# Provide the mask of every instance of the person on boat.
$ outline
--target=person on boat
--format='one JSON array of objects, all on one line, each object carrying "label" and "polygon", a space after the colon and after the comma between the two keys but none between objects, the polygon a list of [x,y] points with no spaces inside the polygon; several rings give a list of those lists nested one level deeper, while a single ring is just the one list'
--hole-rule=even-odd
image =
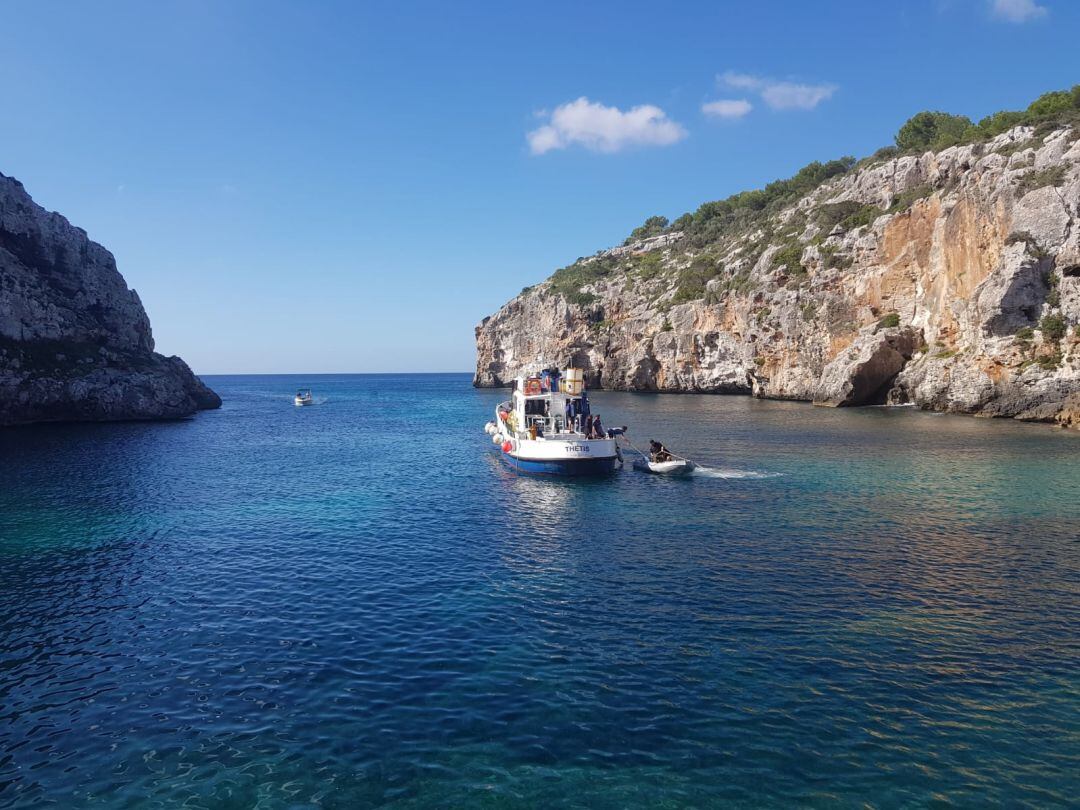
[{"label": "person on boat", "polygon": [[650,460],[656,463],[660,463],[674,460],[673,456],[663,444],[654,440],[650,440]]},{"label": "person on boat", "polygon": [[599,413],[593,417],[591,438],[600,439],[606,438]]},{"label": "person on boat", "polygon": [[586,439],[591,438],[593,430],[593,417],[589,415],[585,417],[584,428],[583,432],[586,438]]},{"label": "person on boat", "polygon": [[574,423],[574,413],[573,400],[567,398],[565,405],[565,430],[572,430]]}]

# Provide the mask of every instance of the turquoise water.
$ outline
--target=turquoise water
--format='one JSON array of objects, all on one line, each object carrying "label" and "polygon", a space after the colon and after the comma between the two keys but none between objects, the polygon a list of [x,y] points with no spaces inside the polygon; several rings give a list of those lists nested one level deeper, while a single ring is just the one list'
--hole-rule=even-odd
[{"label": "turquoise water", "polygon": [[[931,804],[1068,807],[1080,790],[1080,436],[1038,426],[889,409],[831,410],[744,398],[596,393],[593,404],[609,426],[627,423],[635,440],[658,438],[706,465],[700,476],[671,481],[631,471],[588,483],[520,477],[500,464],[481,430],[501,392],[472,390],[465,375],[207,378],[225,399],[224,409],[176,423],[37,427],[0,432],[0,807],[447,807],[918,806]],[[290,394],[310,384],[321,405],[296,409]]]}]

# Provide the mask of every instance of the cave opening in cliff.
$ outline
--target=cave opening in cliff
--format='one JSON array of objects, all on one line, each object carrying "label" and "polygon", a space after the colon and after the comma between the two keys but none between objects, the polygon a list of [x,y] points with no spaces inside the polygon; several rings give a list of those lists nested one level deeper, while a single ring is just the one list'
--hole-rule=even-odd
[{"label": "cave opening in cliff", "polygon": [[900,373],[898,372],[886,380],[864,400],[863,405],[872,406],[888,405],[890,391],[891,391]]}]

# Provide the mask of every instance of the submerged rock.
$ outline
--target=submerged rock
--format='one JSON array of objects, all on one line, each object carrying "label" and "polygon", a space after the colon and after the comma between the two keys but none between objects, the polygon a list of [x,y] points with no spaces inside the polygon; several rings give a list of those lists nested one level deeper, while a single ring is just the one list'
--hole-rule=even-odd
[{"label": "submerged rock", "polygon": [[137,293],[127,287],[111,254],[59,214],[48,212],[35,203],[17,180],[0,174],[0,425],[50,421],[90,421],[181,418],[201,409],[220,408],[221,399],[195,376],[181,358],[156,354],[150,324]]}]

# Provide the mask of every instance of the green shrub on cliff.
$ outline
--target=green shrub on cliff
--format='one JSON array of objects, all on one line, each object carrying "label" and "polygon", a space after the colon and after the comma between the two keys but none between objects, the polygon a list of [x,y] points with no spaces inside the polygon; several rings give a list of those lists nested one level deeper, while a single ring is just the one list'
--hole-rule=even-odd
[{"label": "green shrub on cliff", "polygon": [[872,223],[882,212],[878,206],[874,205],[864,204],[854,200],[850,200],[837,203],[824,204],[818,208],[816,219],[823,234],[829,234],[838,228],[844,232]]},{"label": "green shrub on cliff", "polygon": [[680,270],[677,277],[678,281],[675,295],[672,299],[673,303],[681,303],[704,298],[708,281],[720,274],[721,268],[718,264],[716,256],[709,254],[700,254],[692,259],[688,266]]},{"label": "green shrub on cliff", "polygon": [[1021,197],[1037,189],[1049,186],[1061,186],[1065,180],[1066,169],[1065,165],[1057,165],[1041,170],[1034,170],[1027,172],[1019,178],[1017,186],[1017,195]]},{"label": "green shrub on cliff", "polygon": [[1024,125],[1036,127],[1038,134],[1044,134],[1055,127],[1063,125],[1080,125],[1080,84],[1068,90],[1054,91],[1043,94],[1022,111],[1000,111],[987,116],[974,125],[968,117],[935,111],[925,111],[912,116],[901,128],[894,139],[900,151],[917,152],[942,149],[954,145],[988,140],[1016,126]]},{"label": "green shrub on cliff", "polygon": [[1050,371],[1054,370],[1060,367],[1063,359],[1063,355],[1059,350],[1049,355],[1045,355],[1037,359],[1037,363],[1042,369]]},{"label": "green shrub on cliff", "polygon": [[1068,91],[1052,91],[1044,94],[1034,101],[1026,110],[1026,115],[1031,119],[1050,119],[1058,117],[1080,108],[1080,85],[1076,85]]},{"label": "green shrub on cliff", "polygon": [[878,328],[897,328],[900,324],[900,317],[898,313],[893,312],[887,314],[880,319],[877,324]]},{"label": "green shrub on cliff", "polygon": [[583,287],[607,277],[614,271],[618,264],[617,260],[609,256],[602,256],[587,260],[580,260],[555,272],[551,278],[551,291],[565,297],[568,301],[580,306],[587,306],[597,300],[595,295],[582,291]]},{"label": "green shrub on cliff", "polygon": [[772,258],[772,265],[777,268],[784,267],[789,275],[806,275],[806,270],[802,263],[802,257],[804,249],[802,244],[795,242],[789,244],[776,252]]},{"label": "green shrub on cliff", "polygon": [[640,255],[637,259],[635,267],[637,271],[639,278],[646,281],[653,279],[660,275],[664,270],[661,254],[655,251]]},{"label": "green shrub on cliff", "polygon": [[669,221],[666,217],[657,215],[647,218],[643,224],[633,230],[628,238],[623,244],[627,244],[661,234],[669,226]]},{"label": "green shrub on cliff", "polygon": [[1064,337],[1066,332],[1066,326],[1065,322],[1061,316],[1056,314],[1045,315],[1040,322],[1039,327],[1042,332],[1044,337],[1053,341],[1057,341]]},{"label": "green shrub on cliff", "polygon": [[1044,248],[1042,248],[1037,239],[1027,231],[1014,231],[1006,238],[1006,245],[1011,245],[1019,243],[1023,243],[1027,246],[1027,250],[1037,259],[1042,259],[1047,258],[1048,254]]},{"label": "green shrub on cliff", "polygon": [[973,125],[969,117],[937,111],[925,111],[916,114],[905,122],[895,136],[896,147],[905,152],[911,152],[943,149],[961,143],[972,134]]},{"label": "green shrub on cliff", "polygon": [[991,138],[1025,122],[1025,113],[1020,111],[999,111],[980,120],[977,126],[979,134],[984,137]]},{"label": "green shrub on cliff", "polygon": [[909,189],[894,197],[886,213],[892,214],[907,210],[917,201],[929,197],[933,192],[932,186],[924,184]]},{"label": "green shrub on cliff", "polygon": [[706,202],[694,212],[685,214],[672,223],[671,230],[683,230],[689,247],[703,247],[739,231],[747,232],[763,222],[767,217],[812,191],[828,180],[850,171],[856,161],[852,156],[826,162],[814,162],[802,168],[791,178],[772,182],[763,189],[741,192],[722,200]]}]

